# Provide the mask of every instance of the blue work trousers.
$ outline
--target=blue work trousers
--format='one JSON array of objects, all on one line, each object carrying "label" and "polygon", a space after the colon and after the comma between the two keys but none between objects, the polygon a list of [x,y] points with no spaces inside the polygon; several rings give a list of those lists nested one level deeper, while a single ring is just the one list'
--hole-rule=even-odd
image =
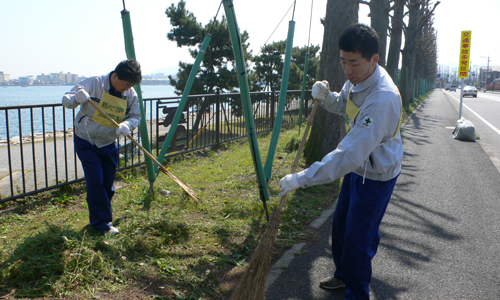
[{"label": "blue work trousers", "polygon": [[105,231],[111,226],[112,217],[111,199],[115,193],[114,182],[119,155],[118,154],[118,147],[116,142],[101,148],[96,147],[85,140],[75,136],[74,139],[75,149],[82,164],[84,171],[86,181],[87,193],[87,202],[89,210],[89,220],[92,227],[98,230]]},{"label": "blue work trousers", "polygon": [[363,184],[363,177],[353,173],[345,175],[334,214],[332,236],[332,252],[336,270],[334,276],[346,285],[345,299],[351,299],[362,300],[369,299],[369,286],[372,274],[371,260],[376,254],[380,239],[379,230],[380,225],[396,183],[397,177],[388,181],[377,181],[366,179]]}]

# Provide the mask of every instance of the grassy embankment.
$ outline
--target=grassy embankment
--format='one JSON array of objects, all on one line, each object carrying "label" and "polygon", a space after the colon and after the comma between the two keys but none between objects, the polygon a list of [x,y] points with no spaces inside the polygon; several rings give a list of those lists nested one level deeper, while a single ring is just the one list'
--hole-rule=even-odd
[{"label": "grassy embankment", "polygon": [[[161,172],[154,185],[155,195],[151,195],[145,168],[140,168],[118,173],[117,182],[120,186],[113,199],[114,223],[121,231],[116,237],[109,237],[89,227],[84,184],[72,186],[20,200],[17,204],[31,204],[30,209],[19,209],[0,214],[0,297],[60,297],[85,299],[97,296],[106,299],[223,299],[230,294],[264,231],[266,223],[262,203],[259,198],[256,178],[247,139],[225,145],[217,151],[205,150],[171,159],[165,163],[171,172],[195,190],[201,200],[198,204],[168,177]],[[298,242],[310,239],[315,233],[307,226],[326,208],[331,207],[338,191],[338,183],[297,190],[290,195],[282,216],[282,222],[273,257],[277,258],[285,249]],[[297,126],[282,131],[274,160],[273,175],[269,188],[272,199],[268,204],[270,214],[274,211],[279,199],[279,178],[289,173],[300,139]],[[267,155],[271,134],[259,135],[259,145],[264,162]],[[303,161],[299,168],[304,168]]]}]

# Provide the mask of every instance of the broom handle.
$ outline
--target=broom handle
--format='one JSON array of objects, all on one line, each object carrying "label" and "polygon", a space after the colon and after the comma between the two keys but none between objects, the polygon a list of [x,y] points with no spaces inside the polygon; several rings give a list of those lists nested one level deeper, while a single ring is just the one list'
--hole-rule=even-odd
[{"label": "broom handle", "polygon": [[[164,167],[141,145],[140,145],[130,134],[126,136],[137,146],[142,150],[145,155],[149,157],[152,161],[156,163],[161,171],[170,177],[184,189],[191,197],[198,202],[198,200],[192,189],[179,179],[171,173]],[[95,108],[111,122],[113,123],[115,127],[119,128],[119,124],[113,119],[109,116],[95,103],[90,99],[87,101],[90,102],[93,107]]]},{"label": "broom handle", "polygon": [[297,169],[300,158],[304,147],[307,140],[308,133],[312,125],[313,119],[315,115],[317,109],[319,105],[319,101],[320,100],[316,99],[314,101],[314,105],[311,113],[308,119],[306,128],[305,129],[299,148],[294,161],[291,168],[291,173],[295,173]]},{"label": "broom handle", "polygon": [[[291,173],[295,173],[304,147],[307,139],[308,133],[312,125],[313,119],[315,115],[317,109],[319,105],[319,101],[320,100],[316,99],[314,101],[314,105],[311,113],[308,119],[306,128],[305,129],[300,145],[293,164],[292,163]],[[281,197],[280,202],[277,208],[277,212],[281,212],[282,208],[284,205],[286,199],[286,195],[285,195]]]}]

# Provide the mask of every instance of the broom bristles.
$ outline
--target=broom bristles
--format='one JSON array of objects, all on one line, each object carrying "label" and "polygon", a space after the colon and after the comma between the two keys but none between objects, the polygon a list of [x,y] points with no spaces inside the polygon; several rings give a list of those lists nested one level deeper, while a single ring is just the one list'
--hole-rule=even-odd
[{"label": "broom bristles", "polygon": [[281,210],[277,210],[272,216],[264,233],[255,251],[252,256],[248,266],[240,281],[232,295],[232,300],[264,300],[265,298],[266,284],[271,262],[272,253],[274,242],[276,241],[280,220],[280,216]]}]

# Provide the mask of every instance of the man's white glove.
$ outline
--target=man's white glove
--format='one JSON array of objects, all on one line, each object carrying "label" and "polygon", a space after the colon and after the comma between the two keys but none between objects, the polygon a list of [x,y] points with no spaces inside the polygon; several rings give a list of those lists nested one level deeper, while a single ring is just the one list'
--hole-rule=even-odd
[{"label": "man's white glove", "polygon": [[81,104],[89,100],[90,99],[90,95],[83,89],[79,89],[75,94],[75,96],[74,97],[76,102]]},{"label": "man's white glove", "polygon": [[316,81],[312,88],[312,97],[321,101],[322,102],[324,101],[329,94],[330,92],[329,87],[329,83],[326,81]]},{"label": "man's white glove", "polygon": [[282,197],[292,191],[300,187],[297,180],[298,175],[296,174],[288,174],[280,180],[280,186],[281,192],[278,196]]},{"label": "man's white glove", "polygon": [[116,128],[116,135],[125,137],[126,136],[130,134],[130,130],[129,128],[126,124],[122,123],[120,123],[118,128]]}]

